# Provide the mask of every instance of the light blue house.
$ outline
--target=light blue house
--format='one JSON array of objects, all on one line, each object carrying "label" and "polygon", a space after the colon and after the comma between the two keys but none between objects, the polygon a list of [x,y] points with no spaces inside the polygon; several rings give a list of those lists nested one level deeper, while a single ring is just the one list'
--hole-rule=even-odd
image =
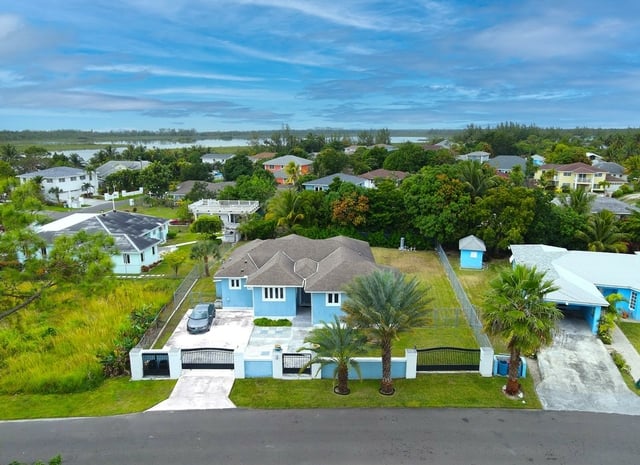
[{"label": "light blue house", "polygon": [[50,244],[42,253],[46,253],[50,248],[55,237],[62,235],[70,235],[82,230],[92,233],[105,233],[113,238],[118,252],[112,258],[114,265],[114,274],[139,274],[144,267],[149,267],[161,260],[159,249],[160,245],[166,242],[169,220],[146,215],[117,211],[109,211],[102,213],[76,213],[39,227],[36,232]]},{"label": "light blue house", "polygon": [[627,301],[617,304],[618,312],[627,314],[631,319],[640,320],[640,309],[638,305],[638,294],[640,290],[640,255],[579,251],[569,251],[563,248],[536,244],[538,245],[511,245],[512,262],[535,267],[539,270],[546,271],[547,278],[552,279],[559,289],[547,295],[545,300],[554,302],[568,315],[576,315],[585,319],[592,331],[596,334],[603,307],[609,306],[605,297],[614,293],[620,293]]},{"label": "light blue house", "polygon": [[341,304],[344,298],[343,286],[357,276],[368,274],[378,269],[369,246],[366,242],[341,236],[320,240],[316,240],[294,235],[290,235],[278,239],[255,240],[237,248],[220,267],[214,278],[217,295],[225,309],[252,309],[255,317],[292,318],[303,312],[310,312],[312,325],[328,321],[341,312]]},{"label": "light blue house", "polygon": [[302,185],[305,190],[318,191],[327,191],[336,178],[343,182],[351,183],[357,186],[368,187],[373,187],[371,183],[368,179],[358,176],[342,173],[338,173],[303,183]]},{"label": "light blue house", "polygon": [[473,235],[469,235],[459,240],[460,260],[460,267],[467,269],[482,269],[483,265],[483,255],[486,250],[485,243],[479,238]]}]

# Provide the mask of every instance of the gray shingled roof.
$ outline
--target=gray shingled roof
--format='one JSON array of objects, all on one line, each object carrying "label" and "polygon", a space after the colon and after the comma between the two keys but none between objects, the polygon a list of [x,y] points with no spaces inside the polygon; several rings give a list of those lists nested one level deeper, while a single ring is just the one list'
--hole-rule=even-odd
[{"label": "gray shingled roof", "polygon": [[108,176],[114,173],[124,170],[141,170],[147,167],[151,164],[149,161],[118,160],[112,160],[107,162],[100,166],[95,170],[98,177],[103,180]]},{"label": "gray shingled roof", "polygon": [[247,285],[264,286],[289,286],[304,287],[307,292],[339,291],[342,286],[358,275],[366,274],[378,268],[369,246],[366,242],[341,236],[319,240],[309,239],[295,234],[276,239],[256,240],[237,248],[221,266],[215,276],[216,278],[247,277]]},{"label": "gray shingled roof", "polygon": [[474,235],[469,235],[459,240],[459,250],[482,251],[486,251],[486,247],[484,241]]},{"label": "gray shingled roof", "polygon": [[342,173],[337,173],[330,175],[324,177],[306,182],[301,185],[306,186],[329,186],[334,180],[336,178],[343,182],[347,182],[359,186],[363,185],[368,179],[358,176]]},{"label": "gray shingled roof", "polygon": [[79,176],[84,175],[88,172],[86,170],[75,168],[63,166],[59,167],[54,167],[38,171],[25,173],[18,176],[22,178],[29,179],[33,178],[37,176],[41,176],[44,178],[60,178],[74,176]]},{"label": "gray shingled roof", "polygon": [[[80,214],[80,221],[73,222],[69,217],[44,225],[38,234],[50,243],[58,236],[63,235],[73,234],[82,230],[92,233],[102,232],[112,236],[120,253],[138,252],[160,242],[160,239],[144,237],[149,232],[163,225],[168,220],[151,216],[118,211],[111,211],[93,215]],[[60,223],[60,227],[56,227],[56,223]]]}]

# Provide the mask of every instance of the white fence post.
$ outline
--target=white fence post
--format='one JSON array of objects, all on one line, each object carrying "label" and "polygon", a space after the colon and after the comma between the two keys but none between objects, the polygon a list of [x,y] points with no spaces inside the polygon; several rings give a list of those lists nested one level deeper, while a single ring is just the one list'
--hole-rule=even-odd
[{"label": "white fence post", "polygon": [[236,379],[244,379],[245,377],[244,353],[235,349],[234,354],[234,375]]},{"label": "white fence post", "polygon": [[493,373],[494,363],[494,351],[492,347],[480,347],[480,360],[479,371],[482,377],[492,377]]},{"label": "white fence post", "polygon": [[321,370],[322,365],[319,363],[315,363],[311,365],[311,375],[312,379],[322,379],[322,368]]},{"label": "white fence post", "polygon": [[272,352],[272,375],[274,379],[283,379],[282,354],[282,350],[280,347],[276,347]]},{"label": "white fence post", "polygon": [[142,348],[134,348],[130,350],[129,354],[131,373],[131,380],[135,380],[135,381],[143,379],[143,371],[142,352]]},{"label": "white fence post", "polygon": [[405,375],[406,379],[416,379],[417,373],[417,349],[405,349],[406,367],[406,371]]},{"label": "white fence post", "polygon": [[169,363],[169,371],[170,375],[169,375],[171,379],[177,379],[181,376],[182,367],[181,348],[170,348],[168,353]]}]

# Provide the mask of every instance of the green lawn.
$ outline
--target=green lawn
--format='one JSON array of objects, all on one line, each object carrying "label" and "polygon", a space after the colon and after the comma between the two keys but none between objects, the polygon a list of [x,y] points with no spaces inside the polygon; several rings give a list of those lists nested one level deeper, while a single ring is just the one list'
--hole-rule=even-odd
[{"label": "green lawn", "polygon": [[127,378],[117,378],[107,380],[97,388],[86,392],[67,394],[40,394],[0,395],[0,420],[48,418],[98,416],[116,415],[143,411],[168,398],[175,385],[176,380],[161,380],[132,382]]},{"label": "green lawn", "polygon": [[393,380],[397,392],[392,396],[383,396],[378,393],[379,380],[350,380],[349,385],[352,394],[345,396],[337,395],[332,392],[333,380],[277,380],[266,378],[235,380],[230,398],[238,407],[266,409],[307,408],[402,408],[453,407],[538,409],[542,408],[536,395],[531,377],[521,380],[525,397],[517,400],[506,397],[501,390],[506,378],[484,378],[474,373],[457,373],[455,374],[422,374],[412,380],[400,379]]},{"label": "green lawn", "polygon": [[626,336],[634,347],[640,354],[640,323],[634,323],[621,321],[616,324]]}]

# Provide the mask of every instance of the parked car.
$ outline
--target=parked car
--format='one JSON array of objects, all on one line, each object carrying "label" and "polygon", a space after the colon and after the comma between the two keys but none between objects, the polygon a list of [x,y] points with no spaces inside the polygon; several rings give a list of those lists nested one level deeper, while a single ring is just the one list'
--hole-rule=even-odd
[{"label": "parked car", "polygon": [[169,222],[170,225],[188,225],[189,223],[188,221],[181,219],[173,218],[175,219],[170,219]]},{"label": "parked car", "polygon": [[215,317],[215,308],[213,303],[198,303],[193,309],[189,315],[187,321],[187,331],[192,334],[205,332],[209,331]]}]

